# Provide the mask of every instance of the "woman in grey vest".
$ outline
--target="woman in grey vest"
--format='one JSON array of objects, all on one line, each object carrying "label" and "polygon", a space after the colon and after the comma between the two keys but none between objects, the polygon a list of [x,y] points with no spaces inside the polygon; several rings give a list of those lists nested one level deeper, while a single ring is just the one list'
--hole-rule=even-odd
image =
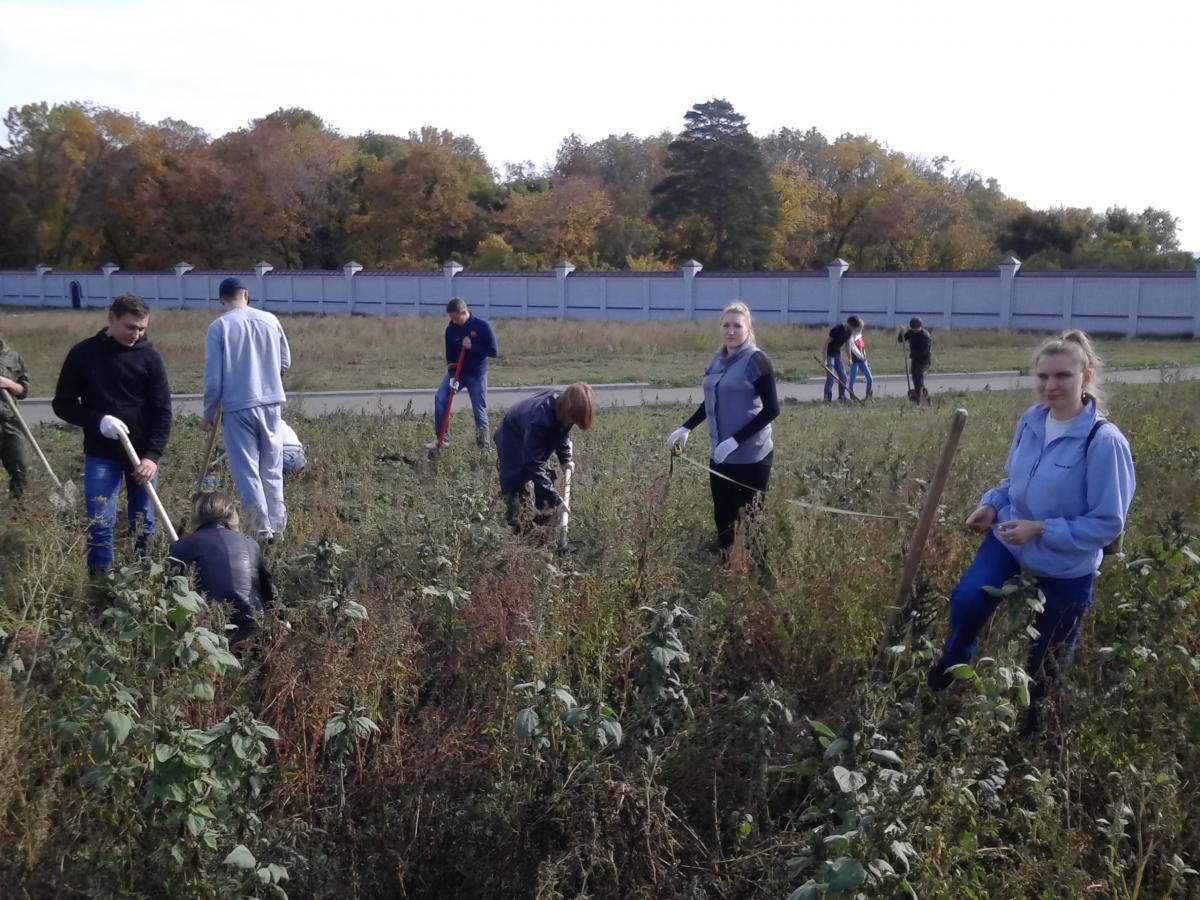
[{"label": "woman in grey vest", "polygon": [[707,367],[703,383],[704,401],[690,418],[667,438],[667,448],[683,447],[691,430],[707,419],[711,446],[710,468],[718,474],[709,473],[718,546],[723,552],[733,544],[736,525],[743,512],[767,486],[772,466],[773,448],[771,422],[779,414],[779,404],[772,366],[768,358],[755,344],[750,310],[743,302],[735,301],[726,306],[720,318],[721,346]]}]

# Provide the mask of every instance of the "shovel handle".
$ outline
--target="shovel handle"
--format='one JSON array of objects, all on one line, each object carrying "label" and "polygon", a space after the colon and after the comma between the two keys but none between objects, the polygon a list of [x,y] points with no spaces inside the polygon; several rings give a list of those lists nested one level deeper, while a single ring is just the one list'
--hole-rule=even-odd
[{"label": "shovel handle", "polygon": [[53,470],[23,417],[14,399],[7,390],[0,389],[10,409],[13,413],[23,433],[33,447],[55,486],[57,490],[62,491],[64,486]]},{"label": "shovel handle", "polygon": [[211,462],[216,440],[217,434],[221,424],[222,414],[219,409],[213,418],[212,429],[208,437],[206,450],[202,466],[200,470],[195,493],[202,493],[204,486],[204,482],[209,466]]},{"label": "shovel handle", "polygon": [[[144,486],[150,497],[158,515],[165,527],[173,543],[179,540],[178,536],[152,482],[148,480]],[[120,440],[132,464],[135,468],[142,463],[125,432],[120,432]]]},{"label": "shovel handle", "polygon": [[[560,550],[566,550],[568,546],[569,511],[565,508],[560,516],[558,546]],[[569,508],[571,488],[571,478],[573,469],[568,467],[563,470],[563,485],[561,496],[565,505]]]}]

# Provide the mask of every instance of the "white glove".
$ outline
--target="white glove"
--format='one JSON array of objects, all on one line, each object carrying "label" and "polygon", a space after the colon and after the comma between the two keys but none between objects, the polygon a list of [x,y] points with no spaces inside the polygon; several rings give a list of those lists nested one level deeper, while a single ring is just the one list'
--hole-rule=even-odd
[{"label": "white glove", "polygon": [[129,435],[129,429],[123,421],[116,417],[109,415],[104,415],[101,420],[99,426],[100,431],[103,436],[109,439],[118,440],[122,434]]},{"label": "white glove", "polygon": [[733,438],[728,438],[717,445],[713,453],[713,461],[718,464],[722,463],[736,450],[739,445],[737,440]]},{"label": "white glove", "polygon": [[450,389],[453,393],[457,393],[460,389],[460,381],[458,380],[452,379],[449,385]]},{"label": "white glove", "polygon": [[681,426],[673,431],[667,438],[665,443],[668,449],[672,450],[677,447],[681,449],[685,446],[691,430],[685,426]]}]

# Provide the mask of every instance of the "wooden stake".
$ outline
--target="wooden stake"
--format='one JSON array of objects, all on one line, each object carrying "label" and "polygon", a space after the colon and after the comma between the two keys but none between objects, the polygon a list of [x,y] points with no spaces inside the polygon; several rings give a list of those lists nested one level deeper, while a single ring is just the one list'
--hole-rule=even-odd
[{"label": "wooden stake", "polygon": [[917,525],[912,535],[903,570],[895,591],[894,600],[896,606],[903,608],[909,599],[929,534],[935,521],[939,504],[958,445],[967,420],[968,412],[964,409],[957,409],[952,416],[949,431],[932,479],[929,485]]}]

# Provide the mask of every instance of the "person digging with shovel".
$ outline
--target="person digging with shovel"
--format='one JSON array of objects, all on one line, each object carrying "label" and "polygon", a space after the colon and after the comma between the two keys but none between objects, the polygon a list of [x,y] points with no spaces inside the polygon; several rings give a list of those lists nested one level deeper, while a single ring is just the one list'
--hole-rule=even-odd
[{"label": "person digging with shovel", "polygon": [[[107,328],[72,347],[63,363],[52,402],[57,417],[84,430],[84,487],[88,526],[87,567],[93,575],[109,569],[113,561],[113,533],[117,512],[117,496],[122,480],[126,486],[130,534],[136,534],[136,548],[142,553],[153,539],[156,518],[153,500],[146,486],[157,483],[158,464],[168,442],[172,420],[171,394],[164,362],[145,336],[151,312],[143,299],[130,293],[117,297],[109,308]],[[121,436],[127,437],[139,462],[135,465],[128,457]]]},{"label": "person digging with shovel", "polygon": [[592,389],[585,383],[575,383],[562,390],[546,390],[518,403],[508,410],[495,434],[500,489],[507,502],[507,521],[519,534],[532,524],[547,525],[569,510],[568,504],[555,489],[553,477],[546,467],[549,457],[555,454],[564,473],[574,473],[575,463],[569,434],[573,425],[587,431],[595,421],[595,403]]},{"label": "person digging with shovel", "polygon": [[449,320],[445,330],[445,353],[447,371],[436,393],[434,421],[435,438],[425,445],[428,450],[437,451],[445,447],[449,439],[449,411],[453,394],[464,389],[469,393],[476,430],[476,445],[485,451],[490,448],[489,433],[490,426],[487,408],[487,360],[498,356],[498,346],[493,330],[487,321],[471,313],[465,300],[453,297],[447,304],[446,310]]},{"label": "person digging with shovel", "polygon": [[[20,498],[26,481],[27,463],[26,441],[18,420],[16,409],[7,402],[0,403],[0,459],[10,478],[9,491],[14,500]],[[17,351],[0,338],[0,390],[5,391],[13,401],[22,399],[28,395],[29,379],[23,359]]]}]

